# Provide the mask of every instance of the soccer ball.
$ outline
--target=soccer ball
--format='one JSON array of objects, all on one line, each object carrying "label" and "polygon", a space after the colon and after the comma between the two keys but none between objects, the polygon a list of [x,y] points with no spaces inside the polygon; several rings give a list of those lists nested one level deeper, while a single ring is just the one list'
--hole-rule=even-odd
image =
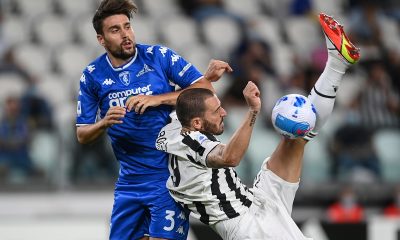
[{"label": "soccer ball", "polygon": [[271,117],[274,128],[281,134],[286,137],[292,139],[304,136],[315,127],[316,117],[316,110],[314,106],[308,98],[304,96],[297,94],[290,94],[282,97],[277,101],[272,111],[272,115]]}]

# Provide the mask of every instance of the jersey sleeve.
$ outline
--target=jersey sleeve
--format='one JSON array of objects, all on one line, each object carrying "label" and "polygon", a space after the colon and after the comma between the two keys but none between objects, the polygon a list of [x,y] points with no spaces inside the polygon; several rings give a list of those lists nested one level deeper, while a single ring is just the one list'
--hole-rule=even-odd
[{"label": "jersey sleeve", "polygon": [[161,46],[155,51],[158,51],[157,56],[160,62],[163,69],[170,81],[176,84],[181,88],[185,88],[189,86],[198,80],[203,77],[203,76],[196,67],[172,50],[166,47]]},{"label": "jersey sleeve", "polygon": [[92,78],[87,72],[83,72],[80,79],[80,86],[77,103],[77,112],[76,125],[82,125],[91,124],[95,123],[97,114],[99,101],[96,92],[94,83]]},{"label": "jersey sleeve", "polygon": [[182,142],[189,148],[190,156],[192,156],[196,162],[200,163],[204,166],[207,167],[206,160],[208,155],[220,142],[211,139],[207,136],[199,132],[192,132],[188,135],[184,136]]}]

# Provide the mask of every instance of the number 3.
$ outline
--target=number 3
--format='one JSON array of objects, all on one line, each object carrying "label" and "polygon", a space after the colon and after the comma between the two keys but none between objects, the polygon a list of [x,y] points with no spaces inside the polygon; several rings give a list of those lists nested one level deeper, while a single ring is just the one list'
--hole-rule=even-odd
[{"label": "number 3", "polygon": [[172,221],[171,222],[170,226],[165,226],[163,229],[166,231],[170,231],[174,229],[175,221],[173,217],[174,217],[175,213],[175,211],[167,210],[166,209],[166,214],[165,219],[170,220],[168,221]]}]

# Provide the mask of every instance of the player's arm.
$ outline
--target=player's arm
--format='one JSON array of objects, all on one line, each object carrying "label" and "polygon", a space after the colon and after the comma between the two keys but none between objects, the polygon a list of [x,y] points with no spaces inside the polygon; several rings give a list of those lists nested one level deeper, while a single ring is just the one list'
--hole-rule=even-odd
[{"label": "player's arm", "polygon": [[[149,106],[155,107],[163,104],[166,105],[176,105],[176,100],[182,90],[172,92],[158,95],[150,95],[152,96],[144,95],[138,95],[129,97],[126,103],[126,107],[128,111],[134,110],[136,112],[142,114]],[[229,64],[225,62],[218,60],[212,59],[209,64],[208,68],[203,78],[200,79],[186,88],[205,88],[215,91],[211,83],[219,80],[224,73],[233,71]]]},{"label": "player's arm", "polygon": [[124,122],[121,119],[125,116],[126,112],[125,108],[121,107],[111,107],[107,112],[104,118],[99,121],[93,124],[78,126],[76,130],[77,137],[79,142],[83,144],[87,144],[92,142],[102,135],[106,130],[109,127],[115,124],[120,124]]},{"label": "player's arm", "polygon": [[228,143],[229,144],[220,144],[215,147],[207,156],[207,166],[213,168],[234,167],[238,166],[246,151],[248,147],[251,137],[252,132],[255,124],[255,121],[259,113],[261,106],[260,94],[259,90],[253,82],[249,82],[243,92],[247,103],[249,107],[249,110],[244,120],[239,128],[235,132]]}]

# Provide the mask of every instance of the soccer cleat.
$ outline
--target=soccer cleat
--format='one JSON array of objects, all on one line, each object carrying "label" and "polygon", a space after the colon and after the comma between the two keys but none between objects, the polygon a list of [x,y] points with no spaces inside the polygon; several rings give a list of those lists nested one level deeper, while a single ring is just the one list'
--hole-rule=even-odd
[{"label": "soccer cleat", "polygon": [[323,13],[320,13],[319,17],[319,21],[322,27],[324,33],[327,39],[331,42],[334,47],[330,48],[328,44],[328,51],[336,50],[344,59],[346,61],[351,64],[355,63],[359,60],[360,56],[360,49],[354,46],[350,41],[343,30],[343,26],[337,22],[334,18]]}]

